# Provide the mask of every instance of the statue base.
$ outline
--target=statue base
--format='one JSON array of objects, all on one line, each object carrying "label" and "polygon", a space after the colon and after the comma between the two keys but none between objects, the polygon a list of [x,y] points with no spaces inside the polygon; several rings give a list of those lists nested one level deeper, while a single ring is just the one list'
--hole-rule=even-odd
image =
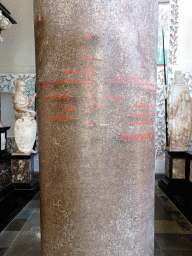
[{"label": "statue base", "polygon": [[163,191],[176,206],[187,219],[192,223],[192,152],[189,151],[185,152],[171,152],[167,150],[163,149],[163,151],[165,154],[165,175],[158,183],[159,188]]},{"label": "statue base", "polygon": [[34,177],[34,158],[37,153],[36,154],[30,153],[12,153],[11,165],[12,173],[12,182],[15,183],[29,183]]},{"label": "statue base", "polygon": [[10,181],[8,184],[4,184],[3,190],[0,191],[0,208],[4,210],[0,212],[0,232],[7,226],[22,209],[34,196],[39,190],[39,178],[35,177],[34,172],[34,158],[36,154],[24,155],[16,155],[10,154],[10,161],[11,165],[10,169]]}]

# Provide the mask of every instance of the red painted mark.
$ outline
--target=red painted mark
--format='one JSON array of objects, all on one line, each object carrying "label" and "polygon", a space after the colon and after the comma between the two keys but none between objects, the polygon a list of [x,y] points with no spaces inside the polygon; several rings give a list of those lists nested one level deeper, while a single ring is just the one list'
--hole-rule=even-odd
[{"label": "red painted mark", "polygon": [[98,88],[99,91],[103,91],[103,85],[101,83]]},{"label": "red painted mark", "polygon": [[97,97],[93,97],[91,98],[95,98]]},{"label": "red painted mark", "polygon": [[93,60],[97,60],[97,58],[93,58],[89,56],[86,56],[85,59],[87,61]]},{"label": "red painted mark", "polygon": [[155,137],[155,134],[153,133],[146,133],[144,134],[132,134],[128,135],[128,134],[121,135],[117,135],[117,137],[121,137],[122,138],[117,138],[117,140],[122,140],[126,141],[135,140],[142,140],[151,138]]},{"label": "red painted mark", "polygon": [[[91,74],[87,72],[86,73],[86,78],[88,77],[97,76],[95,75]],[[96,72],[92,72],[90,73],[94,73]]]},{"label": "red painted mark", "polygon": [[93,110],[91,111],[95,111],[97,110]]},{"label": "red painted mark", "polygon": [[39,20],[37,17],[37,25],[39,21]]},{"label": "red painted mark", "polygon": [[85,95],[86,97],[90,97],[90,93],[88,91]]},{"label": "red painted mark", "polygon": [[123,97],[111,97],[110,95],[109,99],[114,100],[125,100],[125,97],[121,98]]},{"label": "red painted mark", "polygon": [[95,83],[97,81],[90,81]]},{"label": "red painted mark", "polygon": [[94,139],[95,140],[97,138],[85,137],[86,142],[87,141],[90,141]]},{"label": "red painted mark", "polygon": [[144,122],[134,122],[134,125],[138,125],[147,124],[153,124],[153,122],[152,121],[146,122],[142,121]]},{"label": "red painted mark", "polygon": [[73,109],[70,107],[68,107],[67,109],[67,113],[68,112],[76,111],[78,109]]},{"label": "red painted mark", "polygon": [[150,105],[146,104],[148,105],[140,104],[134,104],[134,107],[145,108],[145,107],[148,108],[153,108],[153,105]]},{"label": "red painted mark", "polygon": [[98,125],[96,124],[98,123],[91,123],[90,121],[86,121],[86,126]]},{"label": "red painted mark", "polygon": [[83,71],[74,71],[76,72],[69,71],[65,71],[65,74],[83,74]]},{"label": "red painted mark", "polygon": [[99,109],[103,109],[103,105],[100,103],[98,103],[98,107]]},{"label": "red painted mark", "polygon": [[88,108],[87,107],[85,112],[90,114],[90,109]]},{"label": "red painted mark", "polygon": [[152,92],[156,92],[157,91],[153,89],[149,89],[148,87],[148,91]]},{"label": "red painted mark", "polygon": [[[93,69],[98,69],[95,67],[93,67],[89,65],[87,65],[86,68],[87,71],[89,71]],[[96,72],[95,71],[95,73],[96,73]]]},{"label": "red painted mark", "polygon": [[41,86],[48,85],[53,85],[53,84],[52,80],[51,82],[46,82],[38,84]]},{"label": "red painted mark", "polygon": [[64,98],[77,97],[75,96],[63,95],[61,96],[57,95],[53,96],[49,96],[46,95],[43,97],[48,98],[59,98],[64,99]]},{"label": "red painted mark", "polygon": [[92,39],[96,38],[90,34],[87,34],[87,40]]}]

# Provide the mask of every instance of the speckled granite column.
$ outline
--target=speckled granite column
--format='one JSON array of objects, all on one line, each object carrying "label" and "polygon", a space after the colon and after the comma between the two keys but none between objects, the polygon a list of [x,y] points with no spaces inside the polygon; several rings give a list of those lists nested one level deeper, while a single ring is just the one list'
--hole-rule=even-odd
[{"label": "speckled granite column", "polygon": [[35,0],[35,19],[38,105],[41,199],[42,256],[64,255],[107,256],[113,255],[146,256],[153,256],[154,218],[154,165],[155,151],[154,147],[155,117],[156,71],[157,19],[158,1],[143,0],[108,0],[104,1],[96,0],[90,1]]}]

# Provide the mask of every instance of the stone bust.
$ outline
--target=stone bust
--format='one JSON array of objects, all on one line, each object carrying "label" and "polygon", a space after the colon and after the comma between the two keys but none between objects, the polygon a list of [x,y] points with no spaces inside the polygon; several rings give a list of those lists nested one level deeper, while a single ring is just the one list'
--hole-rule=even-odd
[{"label": "stone bust", "polygon": [[[16,121],[24,117],[30,117],[34,118],[36,114],[36,112],[32,110],[29,110],[30,106],[31,108],[35,100],[36,94],[36,93],[32,96],[30,100],[28,99],[27,95],[24,94],[26,87],[26,85],[22,78],[18,78],[15,83],[16,89],[14,93],[13,94],[12,99],[14,112]],[[14,153],[22,153],[17,146],[16,142],[15,140],[14,149]],[[32,148],[31,153],[36,153],[36,150],[35,152]]]}]

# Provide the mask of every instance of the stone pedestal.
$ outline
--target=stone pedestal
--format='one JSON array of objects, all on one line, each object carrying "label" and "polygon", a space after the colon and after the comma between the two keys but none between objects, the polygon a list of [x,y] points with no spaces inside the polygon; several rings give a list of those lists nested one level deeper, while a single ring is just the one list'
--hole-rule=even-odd
[{"label": "stone pedestal", "polygon": [[34,158],[37,153],[36,154],[24,155],[20,155],[12,154],[11,164],[12,174],[12,183],[20,183],[20,185],[29,183],[33,180],[34,176]]},{"label": "stone pedestal", "polygon": [[[0,191],[1,191],[10,184],[11,184],[12,180],[11,169],[11,154],[8,153],[5,158],[1,159],[0,162]],[[0,197],[1,199],[1,195]]]},{"label": "stone pedestal", "polygon": [[37,100],[40,170],[42,255],[84,255],[101,256],[108,255],[150,256],[154,255],[154,174],[155,158],[154,139],[155,133],[156,73],[158,2],[149,0],[121,1],[116,0],[110,1],[85,1],[35,0],[35,32],[36,40]]},{"label": "stone pedestal", "polygon": [[163,150],[165,154],[165,177],[159,181],[159,186],[164,192],[173,202],[188,220],[192,223],[192,177],[191,171],[192,169],[192,152],[171,152],[167,150]]}]

